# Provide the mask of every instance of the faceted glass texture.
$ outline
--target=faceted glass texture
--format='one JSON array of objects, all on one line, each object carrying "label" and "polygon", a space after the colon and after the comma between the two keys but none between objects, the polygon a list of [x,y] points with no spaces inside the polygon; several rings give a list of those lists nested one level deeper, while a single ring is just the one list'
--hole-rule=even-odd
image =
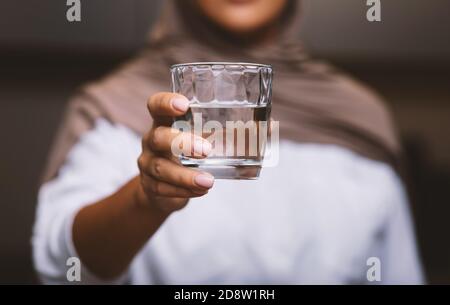
[{"label": "faceted glass texture", "polygon": [[171,67],[173,92],[181,94],[187,97],[193,104],[218,103],[223,105],[230,104],[257,105],[264,106],[271,102],[272,68],[270,65],[266,65],[249,63],[236,63],[208,62],[206,63],[199,63],[179,64]]}]

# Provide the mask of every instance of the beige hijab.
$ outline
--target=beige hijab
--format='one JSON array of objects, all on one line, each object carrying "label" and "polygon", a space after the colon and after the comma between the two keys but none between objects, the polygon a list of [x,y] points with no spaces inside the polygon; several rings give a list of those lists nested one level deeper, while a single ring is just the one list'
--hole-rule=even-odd
[{"label": "beige hijab", "polygon": [[274,67],[272,118],[280,122],[280,137],[299,142],[326,143],[340,145],[369,158],[397,165],[400,150],[389,115],[379,98],[373,92],[326,64],[308,59],[297,37],[300,27],[301,3],[296,0],[291,0],[276,26],[276,39],[263,43],[249,37],[239,40],[222,31],[199,12],[193,0],[169,0],[151,33],[148,45],[139,56],[102,80],[85,86],[71,101],[51,152],[44,176],[44,181],[52,179],[58,172],[72,146],[76,143],[81,135],[93,127],[97,118],[102,117],[114,123],[125,125],[142,135],[151,126],[151,119],[146,108],[146,99],[156,92],[170,90],[169,66],[176,63],[206,61],[229,61],[269,63]]}]

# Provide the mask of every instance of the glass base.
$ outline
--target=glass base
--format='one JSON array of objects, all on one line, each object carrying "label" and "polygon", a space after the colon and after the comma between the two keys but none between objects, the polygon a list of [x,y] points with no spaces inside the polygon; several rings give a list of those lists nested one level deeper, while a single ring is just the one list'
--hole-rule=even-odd
[{"label": "glass base", "polygon": [[220,158],[212,158],[198,159],[182,157],[179,159],[184,166],[193,168],[210,173],[217,179],[225,179],[248,180],[254,180],[258,179],[261,170],[262,160],[246,159]]},{"label": "glass base", "polygon": [[261,166],[221,166],[215,165],[213,166],[197,164],[184,164],[185,166],[193,168],[209,173],[214,176],[215,179],[224,179],[247,180],[254,180],[258,179],[261,170]]}]

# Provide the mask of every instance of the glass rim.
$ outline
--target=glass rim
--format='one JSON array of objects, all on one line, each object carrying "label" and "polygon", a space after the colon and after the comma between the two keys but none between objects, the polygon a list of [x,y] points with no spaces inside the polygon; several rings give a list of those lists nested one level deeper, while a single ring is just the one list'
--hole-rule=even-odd
[{"label": "glass rim", "polygon": [[271,64],[265,64],[246,62],[223,62],[217,61],[219,62],[195,62],[185,63],[175,64],[170,67],[171,70],[179,67],[194,66],[203,66],[201,65],[210,66],[218,65],[229,66],[235,65],[246,66],[252,66],[258,68],[268,68],[273,69]]}]

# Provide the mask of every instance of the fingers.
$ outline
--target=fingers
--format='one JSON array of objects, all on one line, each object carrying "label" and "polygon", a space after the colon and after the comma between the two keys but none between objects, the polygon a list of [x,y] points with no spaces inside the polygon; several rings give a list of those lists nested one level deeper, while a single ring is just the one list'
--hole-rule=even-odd
[{"label": "fingers", "polygon": [[143,154],[139,159],[138,163],[140,170],[157,181],[161,181],[171,185],[189,190],[196,193],[201,193],[211,188],[214,183],[214,177],[210,174],[197,171],[183,166],[165,158],[156,156],[151,156],[147,154]]},{"label": "fingers", "polygon": [[177,199],[197,197],[205,195],[214,183],[214,177],[209,174],[197,171],[193,169],[182,166],[174,157],[182,154],[186,156],[203,158],[207,156],[212,149],[211,144],[206,140],[191,133],[185,133],[173,128],[169,127],[173,123],[173,118],[184,114],[189,108],[189,102],[184,96],[177,94],[164,92],[153,95],[149,100],[147,105],[150,113],[154,120],[153,128],[145,135],[142,142],[143,148],[143,152],[139,158],[138,163],[141,175],[141,181],[146,193],[151,194],[153,198],[163,197]]},{"label": "fingers", "polygon": [[185,97],[179,94],[166,92],[161,92],[151,96],[147,104],[148,109],[152,117],[157,123],[163,121],[167,121],[167,118],[179,116],[184,114],[188,110],[189,106],[189,100]]},{"label": "fingers", "polygon": [[208,193],[208,188],[200,191],[196,191],[187,189],[180,187],[178,187],[162,181],[160,181],[148,175],[144,175],[142,179],[145,186],[146,191],[154,197],[161,197],[184,198],[193,198],[202,196]]},{"label": "fingers", "polygon": [[143,141],[143,146],[146,146],[155,152],[170,153],[175,156],[183,155],[191,157],[196,157],[200,158],[205,157],[211,152],[212,148],[211,144],[206,140],[199,136],[197,136],[191,133],[183,133],[176,129],[164,126],[159,126],[152,129],[144,138]]}]

